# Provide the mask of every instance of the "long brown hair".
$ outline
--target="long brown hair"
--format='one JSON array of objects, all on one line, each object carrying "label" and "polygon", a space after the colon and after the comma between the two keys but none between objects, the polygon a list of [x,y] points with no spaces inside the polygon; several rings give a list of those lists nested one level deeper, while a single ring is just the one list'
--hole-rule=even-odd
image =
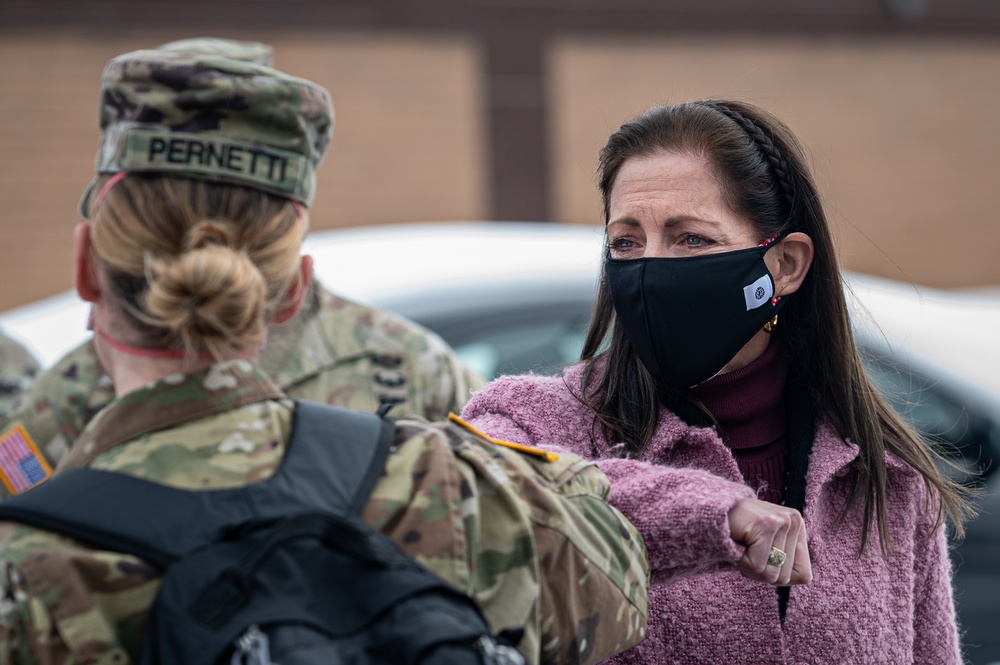
[{"label": "long brown hair", "polygon": [[[755,224],[761,239],[796,231],[805,233],[814,241],[814,262],[800,289],[787,300],[781,315],[781,331],[790,361],[791,380],[807,387],[818,411],[830,415],[842,435],[860,446],[854,481],[842,518],[863,500],[863,551],[875,524],[884,556],[894,551],[888,527],[886,451],[892,452],[921,474],[931,494],[938,500],[937,525],[949,516],[959,537],[964,533],[963,522],[974,513],[965,488],[940,472],[935,464],[941,456],[917,435],[882,397],[862,364],[849,321],[841,274],[826,217],[799,142],[786,125],[769,113],[748,103],[726,100],[707,100],[653,107],[614,131],[600,152],[598,181],[603,200],[605,225],[609,220],[611,192],[623,163],[665,151],[706,157],[721,185],[724,200],[732,211]],[[627,450],[639,453],[650,441],[655,429],[663,395],[635,354],[621,326],[617,325],[606,276],[602,273],[592,320],[581,355],[586,364],[581,388],[589,399],[597,399],[596,416],[606,438],[625,442]]]}]

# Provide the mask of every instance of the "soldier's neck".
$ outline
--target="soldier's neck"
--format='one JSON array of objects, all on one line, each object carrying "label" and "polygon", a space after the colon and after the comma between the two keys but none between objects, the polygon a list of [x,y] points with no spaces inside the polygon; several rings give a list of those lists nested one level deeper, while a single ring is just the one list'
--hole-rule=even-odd
[{"label": "soldier's neck", "polygon": [[[98,352],[102,363],[114,383],[116,395],[119,398],[138,389],[171,376],[194,373],[211,365],[215,361],[195,358],[183,359],[163,359],[138,357],[108,348],[105,353]],[[95,340],[95,346],[100,347],[100,342]]]},{"label": "soldier's neck", "polygon": [[191,374],[218,362],[238,358],[255,358],[260,346],[248,347],[232,354],[218,358],[208,353],[188,353],[180,350],[157,348],[138,342],[127,342],[122,340],[120,335],[110,333],[94,318],[90,321],[94,334],[94,347],[102,365],[114,383],[116,394],[119,398],[139,388],[173,375]]}]

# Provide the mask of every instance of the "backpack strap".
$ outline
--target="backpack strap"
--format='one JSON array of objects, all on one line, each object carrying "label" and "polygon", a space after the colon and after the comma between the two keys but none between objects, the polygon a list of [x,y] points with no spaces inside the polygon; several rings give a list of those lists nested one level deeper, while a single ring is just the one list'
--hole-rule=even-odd
[{"label": "backpack strap", "polygon": [[259,519],[277,519],[287,514],[295,502],[303,510],[318,508],[344,516],[360,516],[382,472],[394,441],[395,421],[380,416],[307,401],[297,401],[292,436],[280,469],[264,482],[240,488],[247,496]]},{"label": "backpack strap", "polygon": [[243,487],[223,490],[191,491],[170,487],[124,474],[92,469],[75,469],[59,475],[31,490],[0,503],[0,520],[19,522],[66,535],[99,549],[129,553],[163,568],[198,548],[221,539],[228,530],[250,522],[277,519],[299,511],[318,510],[353,516],[359,515],[382,472],[394,438],[395,422],[381,417],[308,402],[297,402],[292,433],[281,468],[267,480]]}]

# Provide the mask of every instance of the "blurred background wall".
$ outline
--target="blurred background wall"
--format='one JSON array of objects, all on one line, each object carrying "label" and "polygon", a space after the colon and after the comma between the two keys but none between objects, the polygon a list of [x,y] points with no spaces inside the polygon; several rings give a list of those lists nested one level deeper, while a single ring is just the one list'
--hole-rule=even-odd
[{"label": "blurred background wall", "polygon": [[200,0],[4,0],[0,8],[0,311],[70,287],[71,228],[77,220],[76,202],[90,178],[97,139],[97,95],[101,68],[113,55],[183,37],[213,35],[272,43],[279,69],[320,82],[332,92],[337,118],[330,154],[321,169],[312,222],[317,229],[398,222],[497,219],[599,225],[602,217],[593,179],[598,148],[621,123],[652,104],[710,96],[740,97],[760,104],[780,115],[805,142],[847,267],[893,278],[942,287],[1000,285],[1000,222],[995,193],[1000,185],[1000,3],[989,0]]}]

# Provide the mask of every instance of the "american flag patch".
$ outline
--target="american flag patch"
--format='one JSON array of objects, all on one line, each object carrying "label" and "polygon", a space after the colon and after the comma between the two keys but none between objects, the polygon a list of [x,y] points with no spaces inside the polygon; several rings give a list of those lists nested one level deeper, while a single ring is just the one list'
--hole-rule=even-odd
[{"label": "american flag patch", "polygon": [[21,424],[17,424],[0,435],[0,479],[11,494],[19,494],[47,480],[52,474],[51,468]]}]

